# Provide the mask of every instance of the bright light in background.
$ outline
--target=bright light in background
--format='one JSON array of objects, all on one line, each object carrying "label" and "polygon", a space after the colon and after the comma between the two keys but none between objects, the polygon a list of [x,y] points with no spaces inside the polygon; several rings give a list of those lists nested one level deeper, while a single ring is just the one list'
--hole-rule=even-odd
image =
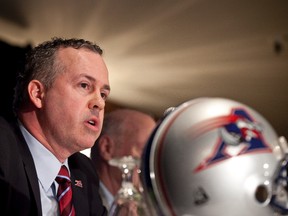
[{"label": "bright light in background", "polygon": [[80,152],[86,155],[86,156],[90,158],[90,154],[91,150],[90,148],[88,149],[83,150]]}]

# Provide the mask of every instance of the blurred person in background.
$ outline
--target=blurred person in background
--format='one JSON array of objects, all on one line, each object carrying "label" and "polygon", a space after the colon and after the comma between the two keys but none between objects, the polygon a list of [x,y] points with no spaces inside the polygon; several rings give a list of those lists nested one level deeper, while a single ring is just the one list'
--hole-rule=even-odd
[{"label": "blurred person in background", "polygon": [[[132,156],[138,159],[141,158],[143,150],[150,135],[156,125],[156,123],[153,117],[146,113],[131,109],[118,109],[105,114],[102,132],[100,136],[91,150],[91,158],[94,163],[100,179],[100,194],[102,197],[103,203],[109,210],[113,202],[114,198],[121,186],[122,179],[121,172],[117,167],[109,165],[109,160],[125,156]],[[140,188],[140,182],[139,173],[134,172],[133,181],[136,187]]]}]

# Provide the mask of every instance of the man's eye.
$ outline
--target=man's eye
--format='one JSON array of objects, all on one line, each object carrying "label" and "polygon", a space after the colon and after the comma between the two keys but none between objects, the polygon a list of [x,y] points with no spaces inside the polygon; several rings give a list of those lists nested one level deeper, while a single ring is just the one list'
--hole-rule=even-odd
[{"label": "man's eye", "polygon": [[101,96],[105,101],[108,97],[108,95],[104,93],[101,93]]},{"label": "man's eye", "polygon": [[80,86],[85,89],[86,89],[90,86],[86,83],[81,83]]}]

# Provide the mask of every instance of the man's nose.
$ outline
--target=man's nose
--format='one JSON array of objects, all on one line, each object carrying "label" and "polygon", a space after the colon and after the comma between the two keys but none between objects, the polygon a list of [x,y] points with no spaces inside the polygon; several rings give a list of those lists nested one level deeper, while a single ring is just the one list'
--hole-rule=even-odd
[{"label": "man's nose", "polygon": [[105,100],[100,96],[102,95],[98,95],[92,99],[89,103],[89,109],[94,110],[92,109],[97,109],[101,110],[104,109],[105,105]]}]

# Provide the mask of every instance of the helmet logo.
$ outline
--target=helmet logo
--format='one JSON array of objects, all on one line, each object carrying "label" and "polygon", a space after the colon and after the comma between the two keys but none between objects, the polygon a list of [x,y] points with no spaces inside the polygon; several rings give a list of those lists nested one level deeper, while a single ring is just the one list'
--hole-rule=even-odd
[{"label": "helmet logo", "polygon": [[253,119],[244,109],[239,108],[235,109],[232,109],[230,115],[209,119],[209,121],[204,123],[204,126],[201,122],[201,129],[202,133],[204,127],[205,129],[204,133],[217,128],[219,135],[215,145],[211,154],[205,159],[195,168],[194,172],[198,172],[205,169],[209,168],[210,166],[223,161],[230,158],[250,153],[269,152],[273,152],[267,144],[262,136],[262,129],[260,125],[256,122]]}]

